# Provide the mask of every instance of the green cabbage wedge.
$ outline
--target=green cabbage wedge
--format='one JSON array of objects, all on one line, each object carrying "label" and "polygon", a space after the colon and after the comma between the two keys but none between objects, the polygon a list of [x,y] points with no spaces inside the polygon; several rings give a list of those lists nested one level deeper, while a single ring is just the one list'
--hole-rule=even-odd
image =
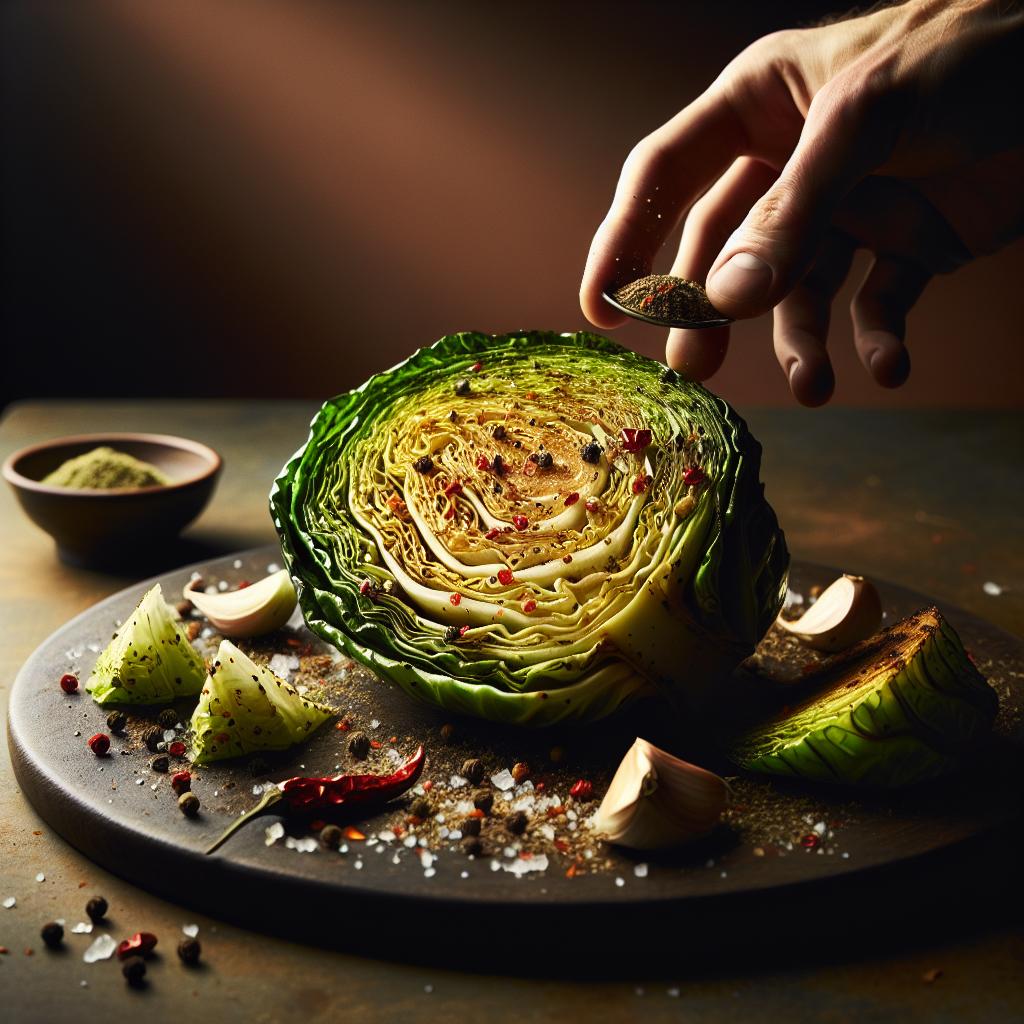
[{"label": "green cabbage wedge", "polygon": [[106,648],[99,656],[85,688],[100,705],[124,703],[151,704],[168,703],[178,698],[199,694],[206,676],[205,665],[201,656],[190,644],[163,598],[159,583],[146,593],[137,607],[119,628]]},{"label": "green cabbage wedge", "polygon": [[628,698],[656,687],[685,706],[701,699],[752,650],[776,617],[784,597],[789,553],[759,481],[760,447],[728,404],[658,364],[597,335],[535,332],[500,336],[465,333],[448,336],[359,388],[327,402],[312,423],[309,440],[283,469],[271,493],[271,510],[309,628],[412,695],[452,711],[505,722],[541,725],[607,716]]},{"label": "green cabbage wedge", "polygon": [[750,771],[828,783],[887,788],[905,786],[953,772],[990,731],[998,709],[998,696],[966,655],[959,638],[935,607],[919,612],[856,647],[807,682],[815,692],[796,707],[756,728],[736,743],[732,758]]},{"label": "green cabbage wedge", "polygon": [[256,663],[228,640],[222,640],[190,722],[193,744],[192,759],[197,765],[257,752],[284,750],[303,741],[334,714],[331,709],[299,694],[297,690],[266,667]]}]

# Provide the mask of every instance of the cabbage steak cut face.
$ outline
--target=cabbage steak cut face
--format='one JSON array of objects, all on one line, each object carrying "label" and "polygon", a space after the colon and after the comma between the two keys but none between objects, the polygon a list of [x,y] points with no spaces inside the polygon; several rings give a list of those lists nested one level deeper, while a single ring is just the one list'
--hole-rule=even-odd
[{"label": "cabbage steak cut face", "polygon": [[600,718],[634,696],[657,688],[681,708],[703,701],[760,639],[778,614],[785,591],[789,553],[759,479],[760,447],[727,403],[651,361],[596,335],[533,332],[500,336],[454,334],[324,405],[312,424],[309,439],[283,469],[271,493],[271,508],[307,624],[314,631],[411,695],[456,713],[530,725]]}]

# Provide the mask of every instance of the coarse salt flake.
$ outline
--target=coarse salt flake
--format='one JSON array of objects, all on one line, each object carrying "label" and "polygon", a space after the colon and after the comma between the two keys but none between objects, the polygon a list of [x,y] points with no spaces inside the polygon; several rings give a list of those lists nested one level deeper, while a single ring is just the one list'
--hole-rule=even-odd
[{"label": "coarse salt flake", "polygon": [[649,871],[649,867],[647,863],[641,863],[634,866],[634,875],[638,878],[647,878]]},{"label": "coarse salt flake", "polygon": [[622,887],[626,884],[624,878],[620,877],[615,877],[615,883],[616,887]]},{"label": "coarse salt flake", "polygon": [[548,866],[548,859],[546,855],[542,854],[526,859],[518,858],[509,863],[501,865],[504,870],[513,874],[519,877],[527,873],[534,872],[541,872],[546,870]]},{"label": "coarse salt flake", "polygon": [[35,880],[37,883],[41,883],[45,881],[45,874],[41,872],[35,876]]},{"label": "coarse salt flake", "polygon": [[1000,596],[1003,592],[1003,587],[992,581],[987,581],[983,584],[983,588],[984,593],[990,596]]},{"label": "coarse salt flake", "polygon": [[503,769],[491,777],[492,784],[498,789],[504,792],[511,789],[515,786],[515,782],[514,778],[508,769]]},{"label": "coarse salt flake", "polygon": [[72,934],[88,934],[92,932],[94,926],[90,923],[84,922],[77,922],[71,929]]},{"label": "coarse salt flake", "polygon": [[182,925],[182,932],[187,936],[193,938],[197,936],[199,931],[199,927],[198,924],[191,923]]},{"label": "coarse salt flake", "polygon": [[4,899],[2,904],[4,908],[9,909],[15,907],[16,903],[16,897],[11,896]]},{"label": "coarse salt flake", "polygon": [[305,837],[297,838],[289,836],[285,841],[285,846],[290,849],[293,849],[301,853],[313,853],[317,851],[319,845],[316,839],[312,837]]},{"label": "coarse salt flake", "polygon": [[108,934],[105,933],[98,936],[85,951],[83,955],[83,961],[86,963],[92,963],[111,958],[117,947],[117,942]]},{"label": "coarse salt flake", "polygon": [[265,845],[270,846],[285,835],[285,830],[282,823],[278,822],[268,826],[265,830]]}]

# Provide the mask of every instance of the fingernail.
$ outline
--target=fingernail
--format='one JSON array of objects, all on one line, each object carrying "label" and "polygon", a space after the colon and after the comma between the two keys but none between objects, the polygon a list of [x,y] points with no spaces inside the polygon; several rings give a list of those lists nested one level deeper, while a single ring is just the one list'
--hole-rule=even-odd
[{"label": "fingernail", "polygon": [[709,278],[708,285],[720,297],[724,299],[730,304],[742,305],[755,304],[763,300],[771,286],[773,274],[770,266],[758,257],[748,252],[739,252],[733,256]]}]

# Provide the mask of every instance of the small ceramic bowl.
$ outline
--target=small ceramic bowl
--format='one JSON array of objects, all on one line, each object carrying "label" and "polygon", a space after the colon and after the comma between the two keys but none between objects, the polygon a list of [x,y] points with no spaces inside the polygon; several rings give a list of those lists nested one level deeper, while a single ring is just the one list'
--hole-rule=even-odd
[{"label": "small ceramic bowl", "polygon": [[[203,510],[212,494],[223,463],[218,453],[203,444],[175,436],[137,433],[112,433],[64,437],[30,446],[12,454],[3,464],[2,472],[29,518],[55,539],[60,559],[74,565],[95,568],[127,564],[135,556],[173,538]],[[173,483],[145,488],[101,489],[77,489],[41,483],[42,479],[69,459],[105,445],[158,467]]]}]

